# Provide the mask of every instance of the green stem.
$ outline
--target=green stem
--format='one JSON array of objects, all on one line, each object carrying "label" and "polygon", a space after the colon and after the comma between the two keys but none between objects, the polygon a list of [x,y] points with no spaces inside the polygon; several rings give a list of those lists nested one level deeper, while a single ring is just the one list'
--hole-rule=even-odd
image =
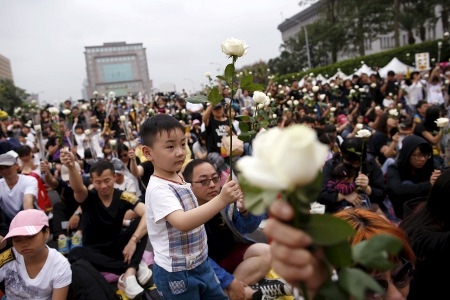
[{"label": "green stem", "polygon": [[[232,149],[232,141],[233,129],[232,114],[231,110],[233,109],[232,104],[233,104],[234,90],[234,84],[235,72],[234,70],[232,77],[230,87],[231,87],[231,91],[229,108],[228,115],[230,132],[229,139],[230,139],[229,156],[230,175],[229,176],[230,180],[232,180],[233,168],[233,163],[232,158],[233,160]],[[233,56],[232,58],[233,64],[234,67],[237,57]]]}]

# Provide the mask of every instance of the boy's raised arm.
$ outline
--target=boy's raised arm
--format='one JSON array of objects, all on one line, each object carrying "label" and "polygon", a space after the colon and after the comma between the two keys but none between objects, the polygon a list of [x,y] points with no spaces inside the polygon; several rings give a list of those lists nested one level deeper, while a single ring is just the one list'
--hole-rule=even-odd
[{"label": "boy's raised arm", "polygon": [[76,201],[80,203],[84,202],[88,195],[88,191],[83,183],[81,175],[75,165],[75,158],[73,154],[69,151],[65,149],[61,149],[60,156],[61,163],[65,165],[68,169],[69,173],[69,181],[70,185],[74,192],[74,197]]}]

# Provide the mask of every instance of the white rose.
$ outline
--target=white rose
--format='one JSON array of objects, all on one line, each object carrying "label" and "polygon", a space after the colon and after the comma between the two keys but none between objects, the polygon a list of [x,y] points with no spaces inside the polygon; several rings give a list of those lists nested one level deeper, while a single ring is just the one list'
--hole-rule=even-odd
[{"label": "white rose", "polygon": [[330,88],[334,88],[335,84],[333,83],[331,83],[330,86]]},{"label": "white rose", "polygon": [[298,100],[294,100],[293,103],[296,107],[299,103],[299,101]]},{"label": "white rose", "polygon": [[269,97],[272,96],[271,93],[267,93],[268,98]]},{"label": "white rose", "polygon": [[288,100],[287,103],[287,105],[291,106],[293,104],[292,100]]},{"label": "white rose", "polygon": [[253,156],[245,156],[238,160],[237,167],[242,174],[250,184],[264,189],[281,190],[293,189],[298,186],[302,186],[306,185],[315,179],[324,163],[328,150],[327,146],[318,141],[316,131],[303,125],[294,125],[282,129],[275,127],[270,129],[263,133],[257,135],[253,143]]},{"label": "white rose", "polygon": [[398,110],[396,109],[390,109],[389,111],[389,115],[392,116],[397,117],[398,115]]},{"label": "white rose", "polygon": [[271,100],[268,96],[264,103],[265,106],[269,106],[271,102]]},{"label": "white rose", "polygon": [[283,87],[280,83],[278,86],[279,90],[280,89]]},{"label": "white rose", "polygon": [[255,106],[251,106],[251,110],[254,111],[256,110],[256,107]]},{"label": "white rose", "polygon": [[243,41],[238,39],[232,38],[228,38],[226,41],[221,44],[222,52],[229,56],[235,56],[239,57],[243,56],[248,48],[248,45]]},{"label": "white rose", "polygon": [[127,121],[126,120],[126,117],[123,115],[120,116],[120,121],[123,122]]},{"label": "white rose", "polygon": [[336,107],[331,107],[330,110],[331,112],[335,112],[336,111]]},{"label": "white rose", "polygon": [[175,112],[176,114],[180,113],[180,110],[176,110]]},{"label": "white rose", "polygon": [[[261,103],[265,103],[268,98],[264,92],[256,91],[255,91],[253,95],[253,99],[255,103],[259,104]],[[270,99],[269,100],[270,102]]]},{"label": "white rose", "polygon": [[117,141],[115,139],[111,139],[110,141],[109,139],[109,144],[114,147],[116,145]]},{"label": "white rose", "polygon": [[320,94],[319,96],[320,100],[324,101],[323,100],[327,97],[326,96],[325,94]]},{"label": "white rose", "polygon": [[402,107],[402,103],[398,103],[397,105],[400,109]]},{"label": "white rose", "polygon": [[258,109],[263,109],[265,105],[263,104],[265,103],[262,103],[258,104],[257,108],[258,106]]},{"label": "white rose", "polygon": [[359,85],[355,85],[354,87],[355,91],[357,89],[359,89]]},{"label": "white rose", "polygon": [[357,92],[353,89],[351,89],[349,93],[350,93],[350,95],[354,94]]},{"label": "white rose", "polygon": [[71,110],[68,109],[64,109],[62,112],[63,114],[67,116],[68,115],[71,113]]},{"label": "white rose", "polygon": [[274,119],[276,119],[278,117],[277,114],[273,114],[272,117]]},{"label": "white rose", "polygon": [[211,73],[210,72],[206,72],[205,75],[205,77],[209,77],[207,78],[211,77]]},{"label": "white rose", "polygon": [[170,110],[168,109],[166,109],[165,112],[166,114],[170,114]]},{"label": "white rose", "polygon": [[319,87],[317,86],[313,86],[312,89],[313,92],[315,93],[319,91]]},{"label": "white rose", "polygon": [[87,129],[84,131],[85,135],[89,136],[91,132],[89,129]]},{"label": "white rose", "polygon": [[361,61],[361,64],[364,64],[364,61]]},{"label": "white rose", "polygon": [[36,100],[32,100],[31,103],[32,105],[36,104]]},{"label": "white rose", "polygon": [[303,88],[302,91],[303,93],[307,93],[307,89],[305,88]]},{"label": "white rose", "polygon": [[388,96],[392,97],[394,95],[391,93],[389,93]]},{"label": "white rose", "polygon": [[449,32],[445,32],[443,36],[446,38],[450,36],[450,33]]},{"label": "white rose", "polygon": [[438,127],[442,128],[447,126],[448,122],[449,124],[449,119],[444,117],[440,118],[438,118],[435,122],[437,126]]},{"label": "white rose", "polygon": [[95,96],[97,96],[98,95],[98,91],[94,91],[93,94]]},{"label": "white rose", "polygon": [[41,132],[41,125],[35,125],[34,128],[36,132]]},{"label": "white rose", "polygon": [[450,80],[448,79],[446,79],[445,82],[446,85],[449,85],[450,84]]},{"label": "white rose", "polygon": [[357,132],[356,137],[361,138],[366,138],[371,136],[371,132],[369,130],[365,129],[362,129]]},{"label": "white rose", "polygon": [[186,109],[182,109],[181,112],[182,114],[186,114]]},{"label": "white rose", "polygon": [[115,97],[115,93],[112,91],[110,92],[109,93],[109,98],[114,98]]},{"label": "white rose", "polygon": [[382,108],[379,106],[377,106],[376,105],[375,110],[380,110]]},{"label": "white rose", "polygon": [[376,86],[376,83],[373,83],[369,86],[372,88],[376,88],[377,84]]},{"label": "white rose", "polygon": [[356,128],[359,130],[363,129],[363,124],[359,123],[357,125],[356,123]]},{"label": "white rose", "polygon": [[59,109],[55,107],[51,107],[49,108],[48,109],[48,110],[51,115],[55,115],[54,116],[59,114]]},{"label": "white rose", "polygon": [[359,92],[361,93],[364,93],[365,91],[365,89],[363,88],[359,88]]}]

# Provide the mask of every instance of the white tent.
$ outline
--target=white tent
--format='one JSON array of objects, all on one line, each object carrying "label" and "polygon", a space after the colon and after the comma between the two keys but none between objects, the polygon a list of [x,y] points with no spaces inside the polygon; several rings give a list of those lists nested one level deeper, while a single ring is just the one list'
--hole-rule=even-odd
[{"label": "white tent", "polygon": [[337,73],[332,76],[331,76],[329,80],[334,80],[339,77],[339,78],[344,79],[348,76],[347,75],[341,71],[339,70]]},{"label": "white tent", "polygon": [[363,65],[354,73],[352,74],[355,74],[359,76],[361,76],[362,73],[364,73],[368,75],[370,75],[376,73],[375,71],[370,68],[370,67],[365,64],[361,64]]},{"label": "white tent", "polygon": [[316,77],[316,80],[319,81],[325,82],[327,81],[327,77],[326,79],[322,74],[318,74]]},{"label": "white tent", "polygon": [[379,70],[379,73],[381,77],[386,77],[388,72],[392,70],[396,73],[401,73],[406,74],[409,70],[410,72],[415,70],[414,66],[409,66],[405,64],[395,57],[388,63],[388,64]]}]

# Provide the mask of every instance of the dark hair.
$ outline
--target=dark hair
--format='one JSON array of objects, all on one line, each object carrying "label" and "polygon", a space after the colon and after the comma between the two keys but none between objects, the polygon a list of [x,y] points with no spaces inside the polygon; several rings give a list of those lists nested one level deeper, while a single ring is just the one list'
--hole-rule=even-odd
[{"label": "dark hair", "polygon": [[395,72],[391,70],[389,72],[388,70],[387,76],[395,76]]},{"label": "dark hair", "polygon": [[30,147],[27,145],[23,145],[19,147],[18,147],[16,151],[18,153],[19,157],[22,157],[30,154],[32,151],[31,147]]},{"label": "dark hair", "polygon": [[119,154],[124,151],[127,151],[127,153],[129,149],[127,145],[126,147],[126,145],[122,143],[118,143],[117,146],[117,153],[119,153]]},{"label": "dark hair", "polygon": [[207,163],[211,165],[215,169],[214,165],[209,161],[205,159],[195,159],[191,161],[190,161],[185,167],[182,174],[183,174],[183,177],[186,182],[192,182],[192,177],[194,168],[204,163]]},{"label": "dark hair", "polygon": [[356,174],[355,169],[348,166],[348,164],[342,163],[338,163],[333,169],[331,173],[331,177],[336,180],[342,180],[348,178],[352,178],[356,176]]},{"label": "dark hair", "polygon": [[113,174],[115,173],[114,167],[112,163],[105,159],[103,159],[96,162],[91,166],[90,171],[90,175],[92,179],[94,173],[95,174],[99,176],[105,171],[108,170],[110,170],[112,175]]},{"label": "dark hair", "polygon": [[425,100],[419,100],[415,107],[416,109],[421,108],[422,105],[427,104],[429,103]]},{"label": "dark hair", "polygon": [[431,105],[433,106],[428,107],[426,111],[425,116],[424,127],[425,127],[427,131],[431,132],[435,131],[439,131],[439,127],[437,127],[435,120],[439,118],[440,116],[440,107],[436,105]]},{"label": "dark hair", "polygon": [[[363,140],[360,138],[353,137],[349,138],[345,138],[340,147],[342,155],[343,158],[347,160],[351,163],[362,160],[364,162],[366,158],[366,154],[363,150]],[[361,156],[362,154],[362,158],[361,160]]]},{"label": "dark hair", "polygon": [[184,126],[175,118],[169,115],[165,114],[158,114],[160,115],[155,115],[149,118],[143,123],[141,127],[140,134],[142,141],[145,146],[151,147],[154,143],[158,134],[160,135],[164,132],[169,133],[178,129],[184,132],[185,130]]}]

